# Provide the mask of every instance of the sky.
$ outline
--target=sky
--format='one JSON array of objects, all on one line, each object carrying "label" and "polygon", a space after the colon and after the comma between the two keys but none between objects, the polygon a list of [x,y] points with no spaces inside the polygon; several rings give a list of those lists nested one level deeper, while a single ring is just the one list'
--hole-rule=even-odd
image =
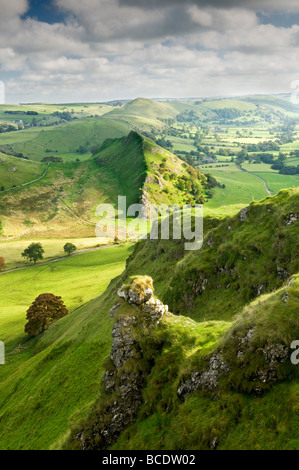
[{"label": "sky", "polygon": [[299,80],[299,0],[210,0],[40,0],[0,0],[0,79],[5,85],[7,103],[34,102],[98,102],[142,97],[151,98],[184,98],[291,92],[291,83]]}]

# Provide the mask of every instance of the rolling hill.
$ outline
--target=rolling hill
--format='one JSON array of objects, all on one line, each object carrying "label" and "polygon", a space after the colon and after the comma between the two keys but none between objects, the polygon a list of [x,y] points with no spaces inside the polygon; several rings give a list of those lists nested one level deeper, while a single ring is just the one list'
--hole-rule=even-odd
[{"label": "rolling hill", "polygon": [[66,237],[71,232],[74,237],[94,236],[96,220],[95,211],[98,204],[106,202],[116,204],[118,196],[127,196],[128,204],[137,203],[143,198],[146,202],[167,203],[203,202],[205,190],[208,186],[207,178],[202,174],[150,140],[133,131],[127,137],[107,140],[103,146],[99,146],[98,151],[93,158],[82,162],[50,163],[47,173],[41,180],[28,186],[0,195],[0,216],[4,236],[15,236],[30,237],[38,235],[45,238],[58,237]]}]

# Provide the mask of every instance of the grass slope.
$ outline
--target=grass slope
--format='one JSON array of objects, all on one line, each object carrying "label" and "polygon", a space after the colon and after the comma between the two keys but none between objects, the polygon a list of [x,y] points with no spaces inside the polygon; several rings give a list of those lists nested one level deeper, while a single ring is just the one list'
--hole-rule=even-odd
[{"label": "grass slope", "polygon": [[[127,262],[127,268],[121,277],[112,282],[105,293],[52,325],[46,333],[27,343],[29,349],[19,351],[12,358],[0,388],[1,404],[1,448],[61,448],[73,425],[89,414],[97,398],[99,385],[103,372],[102,364],[110,349],[112,321],[108,312],[115,301],[117,287],[131,275],[146,274],[154,278],[157,296],[170,305],[170,311],[193,316],[193,320],[187,317],[168,315],[164,318],[156,341],[147,340],[143,348],[150,348],[159,343],[161,347],[151,352],[156,358],[144,391],[144,401],[136,423],[125,431],[116,444],[116,449],[209,449],[216,438],[218,448],[298,448],[298,420],[295,411],[298,392],[298,371],[282,370],[280,381],[261,398],[254,398],[250,393],[250,383],[246,374],[247,369],[235,364],[227,380],[222,382],[217,397],[195,392],[184,403],[178,400],[176,392],[180,380],[193,370],[206,364],[211,353],[221,347],[231,360],[235,360],[235,334],[254,326],[255,332],[252,345],[256,348],[268,341],[282,341],[287,344],[299,335],[297,314],[299,294],[298,274],[298,222],[288,223],[290,214],[298,214],[298,190],[283,192],[273,198],[251,204],[243,222],[238,215],[221,221],[209,218],[206,222],[205,243],[199,252],[185,253],[182,242],[164,240],[152,242],[143,241],[138,244]],[[253,368],[256,364],[254,355],[246,358]],[[288,302],[281,301],[288,291]],[[288,284],[288,276],[293,276],[293,283]],[[100,402],[108,397],[101,395]]]},{"label": "grass slope", "polygon": [[44,172],[46,168],[46,163],[39,163],[27,160],[14,157],[9,155],[3,154],[0,151],[0,188],[8,189],[14,186],[17,186],[31,181],[40,177]]},{"label": "grass slope", "polygon": [[[62,158],[65,161],[73,161],[78,158],[82,160],[90,157],[92,148],[97,145],[102,143],[108,138],[113,138],[120,137],[127,134],[129,129],[127,125],[119,122],[106,119],[88,119],[84,120],[79,120],[53,127],[45,128],[23,130],[8,136],[0,136],[0,145],[5,144],[7,149],[17,153],[22,153],[29,158],[33,160],[40,161],[46,157],[53,156]],[[80,146],[86,148],[86,154],[78,154],[77,151]]]},{"label": "grass slope", "polygon": [[[3,301],[1,308],[1,329],[0,336],[6,343],[7,356],[6,365],[1,367],[0,401],[1,405],[0,420],[1,424],[0,449],[35,449],[48,448],[63,436],[73,415],[77,418],[85,413],[97,395],[99,380],[102,373],[102,363],[110,347],[111,320],[106,312],[106,305],[109,299],[91,301],[82,308],[78,306],[103,292],[112,278],[116,276],[123,270],[125,261],[130,251],[130,246],[107,248],[107,249],[70,258],[47,266],[31,268],[23,271],[7,274],[1,277],[1,294]],[[62,296],[71,313],[61,322],[55,324],[41,336],[24,342],[25,336],[23,330],[25,319],[25,311],[37,295],[43,290],[50,291]],[[15,350],[19,343],[23,344]]]},{"label": "grass slope", "polygon": [[4,228],[4,235],[30,238],[38,236],[46,239],[71,236],[81,237],[94,236],[96,220],[95,211],[98,204],[105,203],[117,204],[117,196],[127,196],[128,204],[138,203],[145,189],[151,202],[196,202],[203,195],[206,182],[205,176],[201,174],[150,140],[133,131],[127,137],[116,139],[109,139],[104,145],[99,147],[99,153],[91,159],[81,162],[51,163],[46,176],[41,180],[31,185],[0,196],[0,219]]}]

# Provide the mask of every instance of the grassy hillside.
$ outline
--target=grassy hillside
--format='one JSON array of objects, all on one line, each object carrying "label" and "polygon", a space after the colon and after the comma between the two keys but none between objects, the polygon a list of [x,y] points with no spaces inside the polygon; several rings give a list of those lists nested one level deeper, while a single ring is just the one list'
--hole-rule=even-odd
[{"label": "grassy hillside", "polygon": [[207,183],[206,177],[148,139],[132,131],[126,138],[106,140],[105,145],[99,147],[99,152],[92,158],[84,162],[51,163],[46,176],[32,185],[0,195],[0,216],[5,236],[20,236],[28,238],[37,236],[47,238],[68,237],[71,229],[72,236],[82,237],[94,236],[96,220],[95,211],[98,204],[109,202],[116,205],[118,196],[127,196],[128,204],[138,203],[146,190],[147,202],[175,202],[180,203],[202,201]]},{"label": "grassy hillside", "polygon": [[[67,423],[72,414],[83,414],[97,396],[99,379],[102,372],[102,362],[107,354],[110,342],[111,319],[100,312],[98,298],[82,308],[78,308],[81,304],[102,293],[112,278],[118,275],[124,268],[125,259],[131,251],[130,246],[125,246],[106,249],[69,258],[55,263],[7,274],[1,276],[1,296],[2,296],[0,337],[6,342],[6,366],[1,366],[0,400],[1,404],[0,420],[3,425],[1,433],[0,449],[25,448],[49,448],[67,429]],[[52,291],[57,295],[61,295],[71,313],[64,318],[64,323],[56,324],[42,336],[27,341],[24,333],[25,311],[36,296],[44,291]],[[29,434],[25,442],[23,436]]]},{"label": "grassy hillside", "polygon": [[177,113],[171,103],[163,103],[152,100],[141,98],[137,98],[119,109],[114,110],[109,112],[108,116],[112,118],[117,116],[125,118],[132,117],[132,116],[143,117],[150,120],[163,119],[171,118],[175,117]]},{"label": "grassy hillside", "polygon": [[10,188],[16,186],[23,184],[38,178],[43,174],[46,168],[46,163],[39,163],[14,157],[9,155],[4,154],[0,152],[0,188],[5,190]]},{"label": "grassy hillside", "polygon": [[[155,354],[155,363],[148,376],[146,386],[143,392],[144,402],[140,409],[137,421],[126,430],[112,448],[117,450],[132,449],[190,450],[195,449],[242,450],[262,450],[298,449],[299,441],[297,406],[299,389],[299,380],[298,367],[291,365],[289,346],[299,332],[299,325],[297,315],[299,296],[299,280],[297,275],[291,286],[281,289],[261,298],[248,306],[230,328],[229,323],[211,322],[194,323],[182,317],[165,316],[159,329],[152,334],[151,342],[143,343],[144,355],[148,355],[155,339],[158,343],[160,352]],[[216,390],[211,391],[203,389],[192,392],[186,396],[184,401],[176,395],[181,382],[192,373],[207,370],[210,357],[222,350],[223,359],[231,367],[230,371],[221,376]],[[268,367],[261,350],[268,350],[274,344],[283,344],[288,352],[285,361],[275,363],[277,378],[270,384],[265,384],[253,375],[258,371]],[[253,331],[249,344],[240,350],[240,342],[249,331]],[[259,386],[264,387],[264,392],[258,397],[251,391]],[[287,291],[288,302],[282,301]]]},{"label": "grassy hillside", "polygon": [[[298,448],[298,425],[295,405],[298,394],[298,371],[287,361],[276,367],[277,378],[263,385],[259,370],[269,366],[260,350],[279,343],[288,349],[291,340],[296,339],[299,333],[297,314],[299,298],[298,266],[298,190],[283,192],[273,198],[251,204],[247,212],[221,221],[210,218],[206,220],[205,243],[201,251],[185,253],[181,241],[140,241],[128,260],[126,270],[121,277],[113,281],[102,296],[84,305],[50,327],[46,333],[25,343],[26,350],[18,349],[3,370],[4,378],[0,387],[1,405],[0,419],[3,426],[0,435],[0,448],[60,448],[68,437],[71,425],[89,426],[93,421],[98,409],[110,400],[101,386],[101,396],[97,399],[103,372],[108,363],[102,365],[110,350],[112,323],[108,312],[116,300],[116,289],[133,274],[153,276],[157,296],[180,316],[166,314],[159,328],[150,330],[144,340],[137,327],[136,335],[143,344],[144,358],[155,357],[147,371],[147,381],[143,393],[143,401],[136,422],[125,431],[115,445],[117,449],[136,449],[278,448]],[[217,389],[213,391],[197,390],[188,395],[184,401],[177,396],[178,387],[194,372],[207,370],[210,358],[219,351],[230,365],[229,373],[220,377]],[[252,328],[254,333],[244,344],[244,355],[239,355],[239,342]],[[139,363],[142,358],[137,357],[130,367],[145,367],[145,362]],[[19,340],[20,320],[15,319],[15,331]],[[134,311],[138,316],[138,309],[126,307],[127,315]],[[254,391],[262,386],[262,395],[257,398]],[[22,437],[30,429],[36,430],[29,433],[25,444]]]},{"label": "grassy hillside", "polygon": [[[290,345],[299,333],[297,313],[299,301],[298,256],[298,191],[283,192],[275,198],[252,204],[246,214],[225,221],[206,233],[204,247],[200,252],[185,255],[179,243],[163,241],[151,243],[140,242],[130,259],[122,280],[127,281],[130,274],[150,275],[155,279],[156,293],[162,301],[167,302],[172,312],[191,314],[198,322],[185,317],[166,314],[157,327],[144,332],[138,325],[133,327],[133,338],[137,341],[136,350],[142,352],[126,362],[117,372],[118,376],[139,371],[147,374],[145,386],[142,393],[143,400],[136,422],[121,435],[112,449],[174,449],[297,449],[299,445],[298,420],[296,409],[299,387],[298,368],[290,363]],[[80,448],[80,443],[75,437],[78,432],[90,448],[101,448],[101,429],[104,425],[100,419],[109,421],[109,406],[122,400],[117,391],[111,395],[102,386],[99,398],[89,415],[73,431],[73,439],[66,444],[71,448]],[[124,315],[128,326],[130,316],[143,318],[140,308],[121,304],[117,319]],[[201,387],[191,389],[197,377],[210,377],[217,377],[216,384],[203,381]],[[179,388],[185,382],[190,389],[186,396],[180,399]],[[223,362],[218,377],[216,365],[211,366],[211,360],[218,361],[220,356]],[[115,370],[113,364],[105,363],[109,373]],[[230,240],[225,240],[229,230]],[[191,374],[198,374],[190,381]]]},{"label": "grassy hillside", "polygon": [[[11,134],[4,134],[0,135],[0,145],[5,145],[7,151],[21,153],[32,160],[40,161],[44,158],[51,156],[62,158],[65,161],[74,161],[78,158],[82,160],[89,158],[92,150],[95,146],[102,143],[108,138],[121,137],[128,133],[129,127],[122,123],[106,119],[85,119],[62,124],[58,126],[34,129],[28,129]],[[83,146],[84,152],[76,152]]]},{"label": "grassy hillside", "polygon": [[[182,247],[174,241],[170,244],[162,240],[154,243],[140,244],[136,250],[136,255],[129,265],[129,274],[151,275],[155,280],[157,292],[173,313],[184,314],[198,320],[228,320],[256,296],[280,287],[287,278],[299,271],[298,223],[289,223],[292,214],[298,214],[299,190],[283,191],[276,196],[259,202],[253,202],[234,217],[227,217],[213,228],[204,221],[204,229],[205,239],[202,249],[185,255]],[[170,269],[172,274],[165,278],[163,271],[171,259],[171,263],[176,263],[175,259],[180,261]]]}]

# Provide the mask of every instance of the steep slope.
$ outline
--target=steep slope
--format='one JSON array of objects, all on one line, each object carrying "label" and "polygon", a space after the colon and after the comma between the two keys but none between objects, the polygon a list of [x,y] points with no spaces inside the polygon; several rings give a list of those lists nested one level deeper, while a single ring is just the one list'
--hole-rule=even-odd
[{"label": "steep slope", "polygon": [[[174,240],[170,242],[160,240],[150,243],[139,243],[128,268],[128,274],[150,275],[154,278],[158,293],[162,300],[169,305],[171,311],[187,315],[197,320],[212,319],[231,319],[244,305],[263,293],[279,288],[288,277],[299,271],[298,213],[299,201],[299,189],[281,191],[277,196],[258,202],[251,203],[249,207],[243,209],[235,217],[227,217],[213,228],[213,219],[204,219],[204,242],[201,250],[185,253],[182,244]],[[168,269],[168,263],[172,263],[171,274],[164,275],[164,265]],[[174,257],[178,262],[173,261]]]},{"label": "steep slope", "polygon": [[71,232],[73,236],[94,236],[97,219],[95,212],[97,205],[101,203],[117,204],[118,196],[127,196],[128,205],[140,202],[143,197],[146,202],[179,202],[202,202],[207,181],[206,177],[148,139],[133,131],[127,137],[106,141],[98,150],[97,154],[89,160],[81,162],[51,163],[46,176],[32,185],[0,195],[0,216],[5,236],[37,236],[51,237],[67,236]]},{"label": "steep slope", "polygon": [[[299,391],[298,368],[290,363],[290,342],[299,338],[298,311],[299,302],[298,257],[299,190],[282,192],[274,198],[255,203],[236,217],[220,220],[206,219],[205,246],[197,252],[185,252],[181,240],[140,241],[128,260],[126,270],[121,277],[113,281],[104,294],[56,323],[44,334],[28,343],[28,349],[17,354],[23,354],[24,362],[14,370],[13,361],[0,386],[1,407],[0,416],[1,427],[0,436],[1,448],[21,448],[24,444],[22,436],[38,422],[35,433],[28,433],[27,448],[91,447],[100,448],[108,446],[89,430],[96,429],[101,432],[102,421],[99,417],[110,419],[109,406],[116,402],[117,409],[123,412],[122,395],[128,393],[137,399],[137,406],[132,409],[132,416],[119,419],[115,435],[108,445],[120,449],[285,448],[299,448],[297,404]],[[102,380],[104,370],[117,375],[120,386],[123,372],[142,379],[128,383],[129,388],[115,388],[111,394]],[[121,322],[122,327],[114,329],[112,342],[113,321],[108,314],[116,302],[121,307],[112,310],[116,322]],[[150,275],[154,280],[157,297],[153,296],[149,278],[129,278],[138,275]],[[118,349],[113,347],[113,340],[127,347]],[[120,358],[123,350],[128,352],[123,363]],[[226,268],[222,256],[230,263]],[[125,335],[128,327],[132,327],[131,333]],[[166,302],[171,313],[167,313]]]},{"label": "steep slope", "polygon": [[111,447],[118,450],[155,449],[180,450],[189,449],[298,449],[299,443],[298,418],[296,411],[296,398],[299,392],[299,370],[290,360],[292,352],[290,345],[299,333],[299,325],[297,312],[299,299],[299,279],[296,275],[285,287],[253,303],[243,311],[233,326],[224,322],[204,322],[197,324],[189,319],[171,315],[160,301],[153,297],[151,278],[133,278],[128,285],[118,291],[119,299],[111,311],[115,321],[110,359],[105,365],[106,370],[99,399],[86,419],[74,428],[71,439],[67,441],[66,447],[74,449],[105,449]]}]

